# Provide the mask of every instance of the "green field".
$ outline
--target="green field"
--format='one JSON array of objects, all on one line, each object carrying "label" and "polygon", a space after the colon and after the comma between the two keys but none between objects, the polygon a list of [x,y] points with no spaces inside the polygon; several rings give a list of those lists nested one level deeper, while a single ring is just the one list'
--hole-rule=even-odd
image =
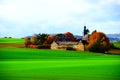
[{"label": "green field", "polygon": [[0,43],[23,43],[24,41],[24,39],[14,38],[0,38]]},{"label": "green field", "polygon": [[[3,46],[5,47],[0,47],[0,80],[120,80],[120,55],[114,55],[88,52],[66,51],[58,50],[51,50],[35,49],[19,48],[15,47],[11,47],[7,45]],[[23,40],[19,39],[0,39],[0,43],[3,45],[2,43],[7,43],[11,45],[12,42],[14,44],[23,43]]]},{"label": "green field", "polygon": [[112,42],[116,48],[120,48],[120,42]]},{"label": "green field", "polygon": [[120,68],[119,70],[120,64],[120,56],[116,55],[108,55],[98,54],[87,52],[83,52],[67,51],[49,50],[28,49],[22,48],[24,49],[18,48],[0,48],[1,59],[0,63],[1,67],[0,74],[1,79],[0,80],[97,80],[120,80]]}]

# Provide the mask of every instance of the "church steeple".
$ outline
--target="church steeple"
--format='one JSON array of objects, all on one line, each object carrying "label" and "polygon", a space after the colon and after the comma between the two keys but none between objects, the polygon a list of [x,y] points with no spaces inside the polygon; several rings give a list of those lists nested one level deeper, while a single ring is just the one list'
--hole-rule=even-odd
[{"label": "church steeple", "polygon": [[83,34],[85,35],[89,33],[89,30],[85,28],[87,27],[85,25],[84,27]]}]

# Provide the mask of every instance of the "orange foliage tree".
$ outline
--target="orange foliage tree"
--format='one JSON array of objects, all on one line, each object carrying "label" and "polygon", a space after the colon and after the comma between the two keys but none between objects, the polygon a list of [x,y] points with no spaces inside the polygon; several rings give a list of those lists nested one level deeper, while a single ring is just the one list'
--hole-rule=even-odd
[{"label": "orange foliage tree", "polygon": [[94,52],[100,52],[104,53],[104,52],[109,50],[110,48],[110,44],[109,40],[104,33],[100,32],[96,32],[92,34],[91,35],[89,38],[89,43],[87,47],[88,50]]},{"label": "orange foliage tree", "polygon": [[72,39],[73,42],[74,40],[74,35],[73,34],[69,32],[65,32],[64,34],[65,34]]},{"label": "orange foliage tree", "polygon": [[49,35],[45,41],[44,44],[49,44],[50,45],[54,40],[54,36]]}]

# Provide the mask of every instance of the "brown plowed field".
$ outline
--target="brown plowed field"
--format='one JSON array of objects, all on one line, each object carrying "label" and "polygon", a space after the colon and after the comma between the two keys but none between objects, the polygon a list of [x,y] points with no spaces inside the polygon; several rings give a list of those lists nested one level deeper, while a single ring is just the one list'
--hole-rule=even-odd
[{"label": "brown plowed field", "polygon": [[23,48],[24,46],[24,44],[11,43],[0,43],[0,47],[16,47]]}]

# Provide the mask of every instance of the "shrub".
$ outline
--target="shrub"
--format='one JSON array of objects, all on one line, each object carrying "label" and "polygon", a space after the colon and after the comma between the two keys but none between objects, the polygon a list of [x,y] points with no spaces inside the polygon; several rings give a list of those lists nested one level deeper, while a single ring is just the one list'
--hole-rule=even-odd
[{"label": "shrub", "polygon": [[50,49],[50,46],[48,45],[40,45],[36,47],[39,49]]},{"label": "shrub", "polygon": [[35,45],[31,44],[27,46],[30,48],[37,48],[38,46],[39,45]]},{"label": "shrub", "polygon": [[114,49],[115,47],[113,43],[110,43],[110,48]]},{"label": "shrub", "polygon": [[109,40],[104,33],[100,32],[96,32],[92,34],[89,39],[89,43],[87,47],[88,50],[94,52],[100,52],[104,53],[104,52],[109,50],[110,49],[110,45]]}]

